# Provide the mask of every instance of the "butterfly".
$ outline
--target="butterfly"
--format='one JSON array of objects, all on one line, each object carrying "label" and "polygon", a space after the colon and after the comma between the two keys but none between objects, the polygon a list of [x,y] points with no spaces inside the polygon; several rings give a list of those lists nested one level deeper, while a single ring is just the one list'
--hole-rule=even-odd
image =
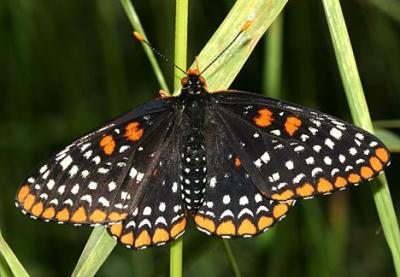
[{"label": "butterfly", "polygon": [[331,193],[373,178],[382,172],[390,162],[389,151],[379,139],[366,131],[320,111],[242,91],[228,90],[209,93],[205,81],[198,69],[189,69],[182,80],[181,95],[174,97],[162,97],[148,102],[120,116],[96,130],[76,140],[39,166],[22,183],[16,194],[16,206],[34,219],[79,225],[106,225],[109,233],[122,244],[132,249],[141,249],[156,245],[163,245],[182,236],[189,220],[193,219],[197,228],[204,233],[224,238],[243,237],[252,237],[267,230],[284,217],[297,200]]}]

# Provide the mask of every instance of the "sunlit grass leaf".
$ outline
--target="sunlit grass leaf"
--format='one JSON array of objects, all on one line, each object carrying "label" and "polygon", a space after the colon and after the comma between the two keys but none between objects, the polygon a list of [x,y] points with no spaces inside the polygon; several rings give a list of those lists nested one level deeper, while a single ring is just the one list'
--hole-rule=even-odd
[{"label": "sunlit grass leaf", "polygon": [[95,228],[90,236],[74,270],[71,276],[94,276],[116,245],[116,241],[108,234],[106,228],[101,226]]},{"label": "sunlit grass leaf", "polygon": [[15,276],[22,277],[29,276],[29,275],[18,259],[4,239],[0,230],[0,276]]},{"label": "sunlit grass leaf", "polygon": [[[324,7],[339,70],[352,116],[355,124],[373,133],[372,124],[356,63],[339,0],[322,0]],[[385,174],[382,174],[376,181],[371,182],[375,203],[382,226],[385,236],[387,242],[391,251],[395,268],[398,275],[400,275],[400,233],[396,216]]]},{"label": "sunlit grass leaf", "polygon": [[385,129],[375,129],[375,135],[383,141],[390,151],[391,152],[400,152],[400,136],[389,130]]}]

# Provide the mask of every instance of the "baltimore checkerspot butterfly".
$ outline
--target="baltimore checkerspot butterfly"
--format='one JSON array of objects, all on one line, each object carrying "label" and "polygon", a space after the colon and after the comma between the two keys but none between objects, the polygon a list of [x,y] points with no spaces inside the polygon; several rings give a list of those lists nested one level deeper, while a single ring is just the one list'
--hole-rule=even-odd
[{"label": "baltimore checkerspot butterfly", "polygon": [[[296,200],[331,193],[373,178],[384,170],[390,161],[389,152],[380,140],[368,132],[334,117],[312,109],[246,92],[230,90],[209,93],[199,68],[186,71],[182,83],[181,95],[174,97],[162,97],[146,103],[120,116],[98,129],[73,142],[41,165],[23,182],[16,195],[16,206],[33,218],[64,223],[98,225],[106,225],[110,234],[129,248],[140,249],[155,245],[162,245],[182,235],[189,219],[193,218],[198,229],[206,233],[226,238],[239,237],[251,237],[263,232],[284,217]],[[247,28],[246,23],[235,39]],[[138,39],[149,44],[137,34]]]}]

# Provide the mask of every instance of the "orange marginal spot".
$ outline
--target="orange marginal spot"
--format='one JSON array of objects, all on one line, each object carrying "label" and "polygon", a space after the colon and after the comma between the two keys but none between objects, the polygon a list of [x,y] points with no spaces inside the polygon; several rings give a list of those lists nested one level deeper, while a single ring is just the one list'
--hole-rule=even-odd
[{"label": "orange marginal spot", "polygon": [[32,194],[28,194],[25,199],[23,205],[23,206],[25,210],[29,210],[31,208],[35,201],[35,196]]},{"label": "orange marginal spot", "polygon": [[137,122],[133,122],[129,124],[128,124],[125,130],[126,130],[124,137],[128,140],[135,141],[137,141],[142,137],[144,130],[143,128],[140,128],[140,124]]},{"label": "orange marginal spot", "polygon": [[120,221],[126,218],[128,214],[126,213],[111,212],[108,216],[108,220],[109,219],[112,221]]},{"label": "orange marginal spot", "polygon": [[[124,226],[120,223],[116,223],[118,224],[112,224],[109,228],[111,234],[116,236],[119,237],[120,237],[123,227]],[[133,239],[132,240],[133,242]]]},{"label": "orange marginal spot", "polygon": [[333,186],[328,180],[324,178],[320,178],[318,184],[317,183],[317,188],[318,192],[323,193],[329,192],[329,191],[333,190],[334,187]]},{"label": "orange marginal spot", "polygon": [[125,234],[120,238],[120,242],[126,245],[133,245],[134,242],[134,238],[133,233],[131,230],[130,232]]},{"label": "orange marginal spot", "polygon": [[257,231],[256,227],[254,225],[249,219],[244,219],[241,223],[238,229],[238,234],[241,235],[254,235]]},{"label": "orange marginal spot", "polygon": [[165,229],[161,228],[157,228],[153,236],[153,243],[160,243],[168,241],[170,237],[168,232]]},{"label": "orange marginal spot", "polygon": [[360,174],[364,179],[368,179],[372,177],[374,173],[372,169],[371,168],[367,166],[363,166],[360,170]]},{"label": "orange marginal spot", "polygon": [[113,153],[116,144],[114,139],[113,139],[112,135],[105,135],[100,141],[100,146],[103,150],[106,155],[110,155]]},{"label": "orange marginal spot", "polygon": [[272,124],[273,119],[272,116],[273,113],[268,109],[267,108],[263,108],[259,110],[258,111],[258,116],[254,116],[253,120],[257,126],[262,127],[266,127]]},{"label": "orange marginal spot", "polygon": [[84,207],[79,207],[74,213],[71,218],[71,221],[76,222],[86,222],[87,220],[87,215]]},{"label": "orange marginal spot", "polygon": [[22,186],[18,192],[17,197],[18,202],[21,203],[22,203],[25,198],[28,194],[30,190],[29,187],[29,185],[26,185]]},{"label": "orange marginal spot", "polygon": [[275,218],[279,218],[286,213],[287,213],[288,209],[288,206],[286,204],[282,203],[277,205],[273,208],[273,215]]},{"label": "orange marginal spot", "polygon": [[240,159],[237,157],[236,156],[234,163],[235,167],[238,168],[240,167],[241,163]]},{"label": "orange marginal spot", "polygon": [[290,116],[286,118],[285,127],[286,132],[291,136],[295,134],[295,133],[300,127],[302,123],[302,122],[299,118],[292,116]]},{"label": "orange marginal spot", "polygon": [[371,166],[376,172],[380,172],[382,170],[383,166],[381,162],[377,157],[374,156],[370,158],[370,162]]},{"label": "orange marginal spot", "polygon": [[64,208],[56,214],[56,219],[59,221],[67,221],[69,218],[70,217],[69,212],[67,208]]},{"label": "orange marginal spot", "polygon": [[138,248],[143,246],[147,246],[151,244],[151,238],[147,230],[143,230],[136,239],[135,242],[135,247]]},{"label": "orange marginal spot", "polygon": [[360,175],[353,173],[352,173],[347,177],[349,178],[347,178],[350,183],[357,183],[361,181],[361,179]]},{"label": "orange marginal spot", "polygon": [[36,203],[32,208],[31,212],[33,216],[39,217],[43,211],[44,207],[42,202],[40,201],[41,202]]},{"label": "orange marginal spot", "polygon": [[383,148],[380,148],[376,149],[375,153],[376,155],[381,161],[386,163],[389,159],[389,155],[387,151],[385,151],[387,150]]},{"label": "orange marginal spot", "polygon": [[258,221],[258,229],[260,230],[264,230],[264,229],[269,227],[273,224],[274,220],[272,217],[263,216],[262,215]]},{"label": "orange marginal spot", "polygon": [[279,194],[277,193],[271,195],[271,198],[275,200],[287,200],[291,198],[294,194],[292,190],[288,189],[283,192]]},{"label": "orange marginal spot", "polygon": [[100,210],[101,209],[96,209],[90,216],[90,221],[91,221],[96,223],[104,221],[106,218],[106,213]]},{"label": "orange marginal spot", "polygon": [[314,191],[314,189],[312,185],[308,183],[306,183],[301,186],[301,187],[296,188],[296,194],[300,196],[305,197],[312,195]]},{"label": "orange marginal spot", "polygon": [[223,222],[217,227],[216,232],[219,235],[235,235],[236,233],[235,226],[232,221],[233,220],[227,220],[229,221]]},{"label": "orange marginal spot", "polygon": [[337,177],[334,184],[336,188],[340,188],[345,187],[348,183],[346,179],[342,177]]},{"label": "orange marginal spot", "polygon": [[49,219],[53,218],[55,214],[55,209],[52,207],[50,207],[46,209],[41,216],[42,218]]},{"label": "orange marginal spot", "polygon": [[204,229],[212,233],[216,232],[215,231],[215,225],[213,221],[205,217],[198,215],[196,215],[194,219],[196,224],[203,229]]},{"label": "orange marginal spot", "polygon": [[186,218],[183,218],[183,219],[172,227],[170,232],[171,238],[173,238],[177,236],[183,232],[186,226],[187,221]]}]

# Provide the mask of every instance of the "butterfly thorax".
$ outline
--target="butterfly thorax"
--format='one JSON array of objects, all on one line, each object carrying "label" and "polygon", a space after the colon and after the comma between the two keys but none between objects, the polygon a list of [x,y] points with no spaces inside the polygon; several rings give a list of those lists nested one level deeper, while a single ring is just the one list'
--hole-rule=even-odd
[{"label": "butterfly thorax", "polygon": [[187,209],[191,212],[196,212],[203,202],[205,187],[207,180],[206,151],[204,144],[203,128],[204,122],[204,117],[207,98],[207,93],[204,86],[204,81],[196,75],[190,75],[182,80],[183,87],[181,94],[183,113],[183,124],[185,132],[183,138],[181,153],[181,163],[180,167],[181,173],[181,178],[182,198],[184,199]]}]

